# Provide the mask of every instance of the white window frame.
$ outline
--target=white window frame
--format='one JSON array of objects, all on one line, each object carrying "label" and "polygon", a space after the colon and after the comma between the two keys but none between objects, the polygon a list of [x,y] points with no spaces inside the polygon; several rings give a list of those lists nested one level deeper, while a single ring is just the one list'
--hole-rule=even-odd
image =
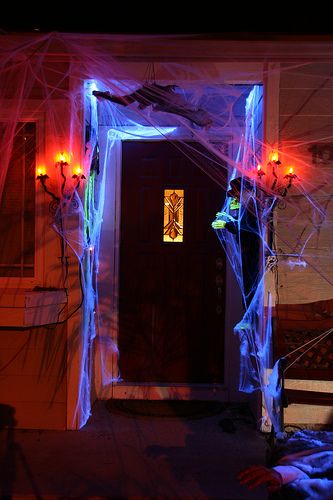
[{"label": "white window frame", "polygon": [[[44,255],[44,243],[45,237],[43,228],[45,225],[45,217],[42,208],[43,206],[44,194],[37,183],[36,185],[35,194],[35,241],[34,264],[34,275],[31,277],[0,277],[0,289],[13,288],[26,288],[31,289],[38,285],[41,285],[43,281]],[[29,101],[17,121],[27,123],[32,122],[36,124],[36,167],[44,163],[44,154],[45,118],[44,113],[34,111],[39,104]],[[0,112],[0,122],[4,122],[8,121],[8,117],[14,112],[14,106],[12,102],[7,101],[7,105]]]}]

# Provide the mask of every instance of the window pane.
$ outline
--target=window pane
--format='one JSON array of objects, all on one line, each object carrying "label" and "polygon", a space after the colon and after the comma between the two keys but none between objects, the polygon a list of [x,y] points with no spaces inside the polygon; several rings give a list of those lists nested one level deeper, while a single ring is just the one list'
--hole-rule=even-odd
[{"label": "window pane", "polygon": [[180,189],[164,189],[164,216],[163,239],[164,242],[183,242],[183,235],[184,213],[184,190]]},{"label": "window pane", "polygon": [[[0,276],[13,277],[29,277],[34,276],[35,230],[35,175],[36,153],[36,123],[18,123],[13,145],[13,150],[8,169],[0,207]],[[1,132],[4,128],[2,123]]]}]

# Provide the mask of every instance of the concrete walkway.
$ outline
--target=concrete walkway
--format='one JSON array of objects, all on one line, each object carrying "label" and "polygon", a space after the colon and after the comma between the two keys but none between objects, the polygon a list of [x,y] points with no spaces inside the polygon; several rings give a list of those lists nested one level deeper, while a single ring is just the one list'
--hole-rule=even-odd
[{"label": "concrete walkway", "polygon": [[213,499],[218,500],[259,500],[268,498],[264,487],[251,492],[237,483],[236,476],[241,469],[256,463],[264,464],[267,447],[265,437],[257,431],[251,423],[231,408],[227,416],[232,418],[236,429],[234,433],[224,431],[219,424],[224,414],[195,419],[135,417],[123,414],[110,414],[104,401],[97,401],[93,407],[92,415],[86,426],[79,431],[2,430],[0,434],[1,444],[0,498],[30,500],[68,499],[195,500]]}]

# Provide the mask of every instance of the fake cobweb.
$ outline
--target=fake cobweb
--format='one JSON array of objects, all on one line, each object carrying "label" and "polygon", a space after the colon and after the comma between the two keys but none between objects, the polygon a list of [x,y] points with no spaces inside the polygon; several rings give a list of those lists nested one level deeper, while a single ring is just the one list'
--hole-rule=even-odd
[{"label": "fake cobweb", "polygon": [[[105,199],[111,197],[116,213],[115,186],[118,181],[111,166],[119,159],[122,139],[169,140],[221,187],[221,204],[212,215],[212,222],[223,221],[234,227],[233,232],[221,227],[214,228],[237,278],[245,313],[234,329],[240,340],[240,391],[261,391],[270,417],[276,429],[280,429],[281,371],[273,349],[272,324],[277,304],[325,304],[326,319],[330,317],[332,294],[332,260],[331,195],[333,150],[331,146],[332,130],[310,119],[297,123],[308,96],[296,107],[283,100],[286,110],[281,110],[280,138],[269,129],[271,121],[270,109],[264,106],[265,87],[260,83],[274,78],[279,72],[276,67],[244,65],[235,70],[233,65],[172,59],[139,62],[116,56],[122,45],[148,43],[145,37],[100,36],[51,33],[44,35],[6,37],[3,41],[0,60],[1,146],[0,188],[2,217],[1,270],[8,287],[15,274],[9,272],[25,258],[37,268],[40,263],[11,249],[19,234],[25,239],[22,206],[15,226],[15,200],[9,199],[9,183],[21,177],[17,170],[30,154],[30,173],[41,166],[34,189],[28,182],[20,182],[21,198],[25,189],[36,191],[43,217],[48,219],[47,239],[54,230],[61,242],[58,262],[53,264],[59,274],[46,272],[34,282],[42,288],[52,287],[65,288],[71,299],[67,313],[59,314],[59,322],[74,321],[76,334],[70,345],[77,346],[79,373],[75,417],[80,428],[90,415],[93,386],[98,378],[100,395],[121,376],[115,367],[118,351],[114,333],[117,323],[117,292],[116,283],[107,297],[101,274],[117,272],[117,262],[106,264],[99,254],[105,216]],[[286,64],[279,70],[287,83],[304,77],[314,89],[332,89],[332,63],[320,66],[310,61],[302,64]],[[154,37],[149,40],[150,48],[173,53],[184,40]],[[26,123],[37,123],[36,144],[16,142]],[[238,210],[231,208],[232,197],[226,195],[234,179],[239,179],[240,201]],[[114,226],[109,240],[115,246],[120,242]],[[330,333],[330,324],[326,322],[318,342]],[[98,377],[94,373],[94,355],[101,367]],[[66,152],[67,156],[57,157],[59,152]]]}]

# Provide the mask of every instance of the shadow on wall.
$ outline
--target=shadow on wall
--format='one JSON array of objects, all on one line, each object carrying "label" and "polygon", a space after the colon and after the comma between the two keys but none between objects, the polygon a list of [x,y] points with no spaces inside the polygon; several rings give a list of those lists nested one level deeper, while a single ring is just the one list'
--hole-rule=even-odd
[{"label": "shadow on wall", "polygon": [[10,500],[12,497],[13,488],[16,478],[16,473],[17,467],[20,463],[28,480],[31,484],[31,488],[37,500],[41,500],[42,498],[39,492],[31,470],[21,447],[15,440],[15,429],[17,422],[15,416],[15,408],[9,405],[4,404],[0,404],[0,442],[1,446],[0,453],[0,498],[4,500]]}]

